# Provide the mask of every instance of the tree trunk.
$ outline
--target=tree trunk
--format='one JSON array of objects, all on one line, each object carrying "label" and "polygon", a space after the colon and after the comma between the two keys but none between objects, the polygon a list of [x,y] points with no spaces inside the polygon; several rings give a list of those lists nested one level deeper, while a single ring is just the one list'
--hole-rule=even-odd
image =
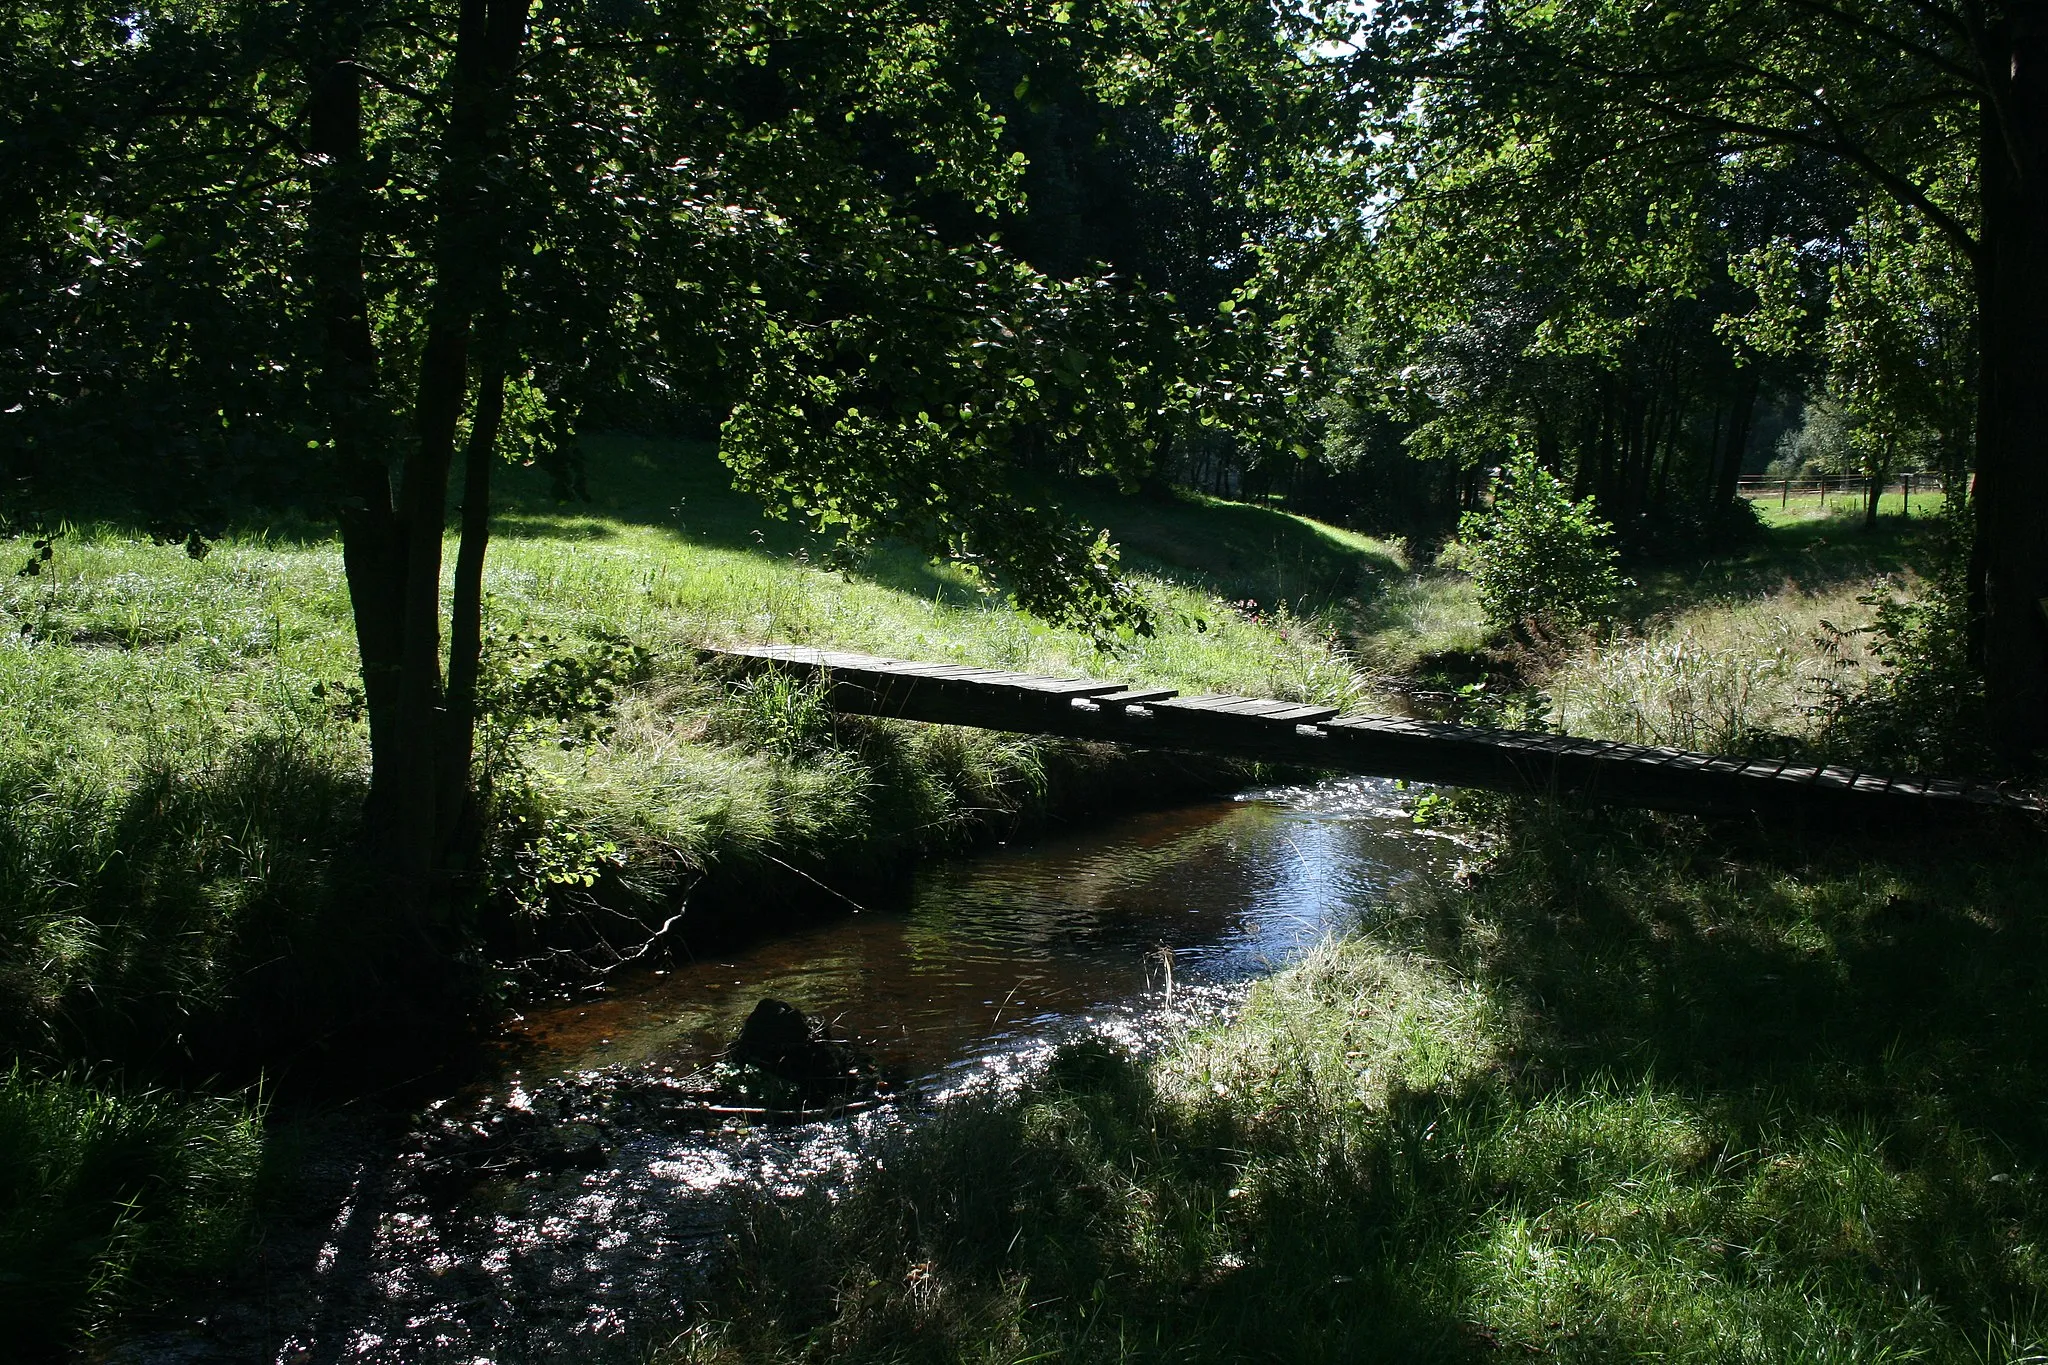
[{"label": "tree trunk", "polygon": [[1713,502],[1716,510],[1732,507],[1737,496],[1741,469],[1754,419],[1755,406],[1760,392],[1761,376],[1753,364],[1738,370],[1735,393],[1725,440],[1721,444]]},{"label": "tree trunk", "polygon": [[313,13],[317,31],[310,35],[308,127],[310,150],[321,159],[305,235],[309,277],[322,337],[319,389],[326,409],[338,489],[345,572],[356,630],[372,752],[372,800],[366,816],[372,840],[391,818],[379,797],[392,789],[391,758],[397,751],[398,695],[402,650],[400,608],[403,580],[396,554],[398,531],[381,440],[386,416],[377,383],[377,356],[365,299],[364,248],[367,214],[359,68],[353,62],[361,33],[355,7],[343,3]]},{"label": "tree trunk", "polygon": [[386,852],[395,876],[430,904],[427,892],[455,817],[442,808],[448,790],[467,792],[468,770],[444,775],[440,768],[450,751],[441,659],[441,566],[450,468],[468,387],[470,342],[476,316],[501,283],[505,227],[486,188],[490,157],[502,151],[509,116],[508,81],[525,33],[527,0],[462,0],[447,141],[436,193],[436,275],[428,305],[428,329],[420,363],[416,406],[417,444],[407,459],[398,494],[404,564],[401,676],[395,738],[397,750],[384,770],[391,789],[372,796],[391,816]]},{"label": "tree trunk", "polygon": [[[404,458],[395,490],[389,467],[389,419],[377,391],[378,357],[365,303],[364,262],[367,215],[356,7],[343,2],[313,10],[308,118],[311,148],[324,159],[308,222],[308,256],[324,333],[322,380],[340,478],[342,544],[370,719],[372,770],[365,836],[374,860],[390,879],[390,893],[427,911],[435,908],[432,881],[466,802],[479,629],[460,619],[452,643],[466,693],[458,727],[442,692],[440,579],[449,471],[468,388],[470,336],[475,316],[500,286],[504,246],[488,188],[492,157],[503,153],[508,141],[511,71],[525,36],[526,0],[461,0],[446,137],[436,187],[435,273],[415,391],[415,442]],[[478,413],[486,455],[497,428],[495,411]],[[475,536],[473,578],[480,585],[484,540]],[[487,477],[474,508],[487,516]]]},{"label": "tree trunk", "polygon": [[1988,737],[1999,755],[2013,765],[2030,766],[2048,746],[2048,534],[2048,350],[2048,179],[2041,160],[2048,151],[2048,14],[2039,3],[2013,6],[1986,63],[1996,88],[1985,104],[1980,155],[1982,224],[1977,272],[1980,333],[1978,452],[1975,507],[1981,598]]},{"label": "tree trunk", "polygon": [[458,876],[471,872],[476,861],[480,824],[472,775],[482,639],[482,580],[488,542],[491,482],[504,407],[506,374],[503,362],[494,352],[480,379],[465,455],[461,532],[455,569],[450,620],[447,698],[439,753],[438,844],[441,870]]}]

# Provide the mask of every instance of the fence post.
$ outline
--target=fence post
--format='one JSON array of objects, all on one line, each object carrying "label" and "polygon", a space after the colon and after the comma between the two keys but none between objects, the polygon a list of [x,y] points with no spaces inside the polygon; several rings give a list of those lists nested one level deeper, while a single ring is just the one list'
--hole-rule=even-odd
[{"label": "fence post", "polygon": [[1791,480],[1787,478],[1782,482],[1781,495],[1781,511],[1789,506],[1789,493]]},{"label": "fence post", "polygon": [[1902,477],[1902,516],[1910,520],[1910,499],[1912,488],[1913,473],[1907,472]]}]

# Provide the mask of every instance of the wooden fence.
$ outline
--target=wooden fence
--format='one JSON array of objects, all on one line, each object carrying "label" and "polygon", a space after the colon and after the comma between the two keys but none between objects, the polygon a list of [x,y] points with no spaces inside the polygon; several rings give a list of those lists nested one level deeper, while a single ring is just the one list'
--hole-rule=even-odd
[{"label": "wooden fence", "polygon": [[[1772,478],[1747,475],[1737,481],[1738,494],[1753,501],[1776,500],[1781,507],[1788,508],[1795,500],[1816,501],[1825,506],[1833,500],[1847,500],[1860,507],[1867,499],[1872,481],[1869,476],[1818,476],[1799,478]],[[1908,472],[1888,478],[1880,491],[1881,496],[1900,494],[1908,512],[1914,495],[1940,494],[1945,490],[1941,474],[1926,472]]]}]

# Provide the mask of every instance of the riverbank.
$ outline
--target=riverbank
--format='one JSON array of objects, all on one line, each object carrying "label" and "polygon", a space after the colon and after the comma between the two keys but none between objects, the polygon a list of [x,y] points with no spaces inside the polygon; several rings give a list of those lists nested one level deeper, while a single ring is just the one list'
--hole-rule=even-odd
[{"label": "riverbank", "polygon": [[[320,526],[253,523],[196,543],[159,543],[115,509],[74,509],[36,574],[0,579],[0,1018],[16,1070],[0,1096],[0,1144],[26,1174],[0,1213],[0,1321],[31,1352],[116,1326],[236,1259],[283,1176],[261,1119],[272,1099],[409,1092],[512,995],[583,984],[669,927],[659,947],[691,952],[866,897],[920,858],[1086,814],[1243,785],[1245,769],[968,731],[839,720],[801,688],[731,685],[698,669],[695,648],[716,640],[781,639],[1201,688],[1353,701],[1367,684],[1332,640],[1331,606],[1399,570],[1380,544],[1272,511],[1187,499],[1142,506],[1159,558],[1135,558],[1162,628],[1105,656],[1084,636],[1043,626],[914,554],[885,547],[845,573],[822,569],[814,548],[731,493],[707,451],[620,441],[593,452],[590,502],[561,506],[515,476],[488,577],[496,712],[486,743],[500,818],[492,833],[494,896],[458,955],[357,893],[350,838],[367,764],[346,598],[332,535]],[[25,562],[40,535],[0,543]]]},{"label": "riverbank", "polygon": [[1499,844],[1464,885],[1415,885],[1394,913],[1257,987],[1243,1015],[1142,1064],[1096,1042],[1067,1049],[1024,1094],[959,1102],[899,1140],[835,1198],[756,1203],[719,1292],[662,1356],[666,1361],[1065,1360],[1468,1360],[1512,1350],[1572,1361],[2033,1360],[2048,1348],[2044,1127],[2048,861],[2038,840],[1822,846],[1685,820],[1501,806],[1487,819]]}]

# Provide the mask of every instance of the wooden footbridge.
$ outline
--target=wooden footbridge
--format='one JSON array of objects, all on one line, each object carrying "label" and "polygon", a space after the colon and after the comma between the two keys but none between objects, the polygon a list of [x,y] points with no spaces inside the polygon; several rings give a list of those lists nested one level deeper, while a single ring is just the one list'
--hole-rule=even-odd
[{"label": "wooden footbridge", "polygon": [[1788,816],[1818,814],[1851,820],[1928,821],[2006,814],[2039,818],[2045,807],[2029,795],[1982,783],[1884,775],[1786,760],[1737,758],[1597,740],[1339,712],[1338,708],[1227,695],[1181,696],[1175,689],[1134,687],[1095,679],[1052,677],[965,666],[921,663],[808,647],[760,645],[704,651],[747,671],[779,670],[829,685],[833,706],[844,712],[1249,758],[1281,764],[1512,792],[1551,794],[1656,809],[1716,815]]}]

